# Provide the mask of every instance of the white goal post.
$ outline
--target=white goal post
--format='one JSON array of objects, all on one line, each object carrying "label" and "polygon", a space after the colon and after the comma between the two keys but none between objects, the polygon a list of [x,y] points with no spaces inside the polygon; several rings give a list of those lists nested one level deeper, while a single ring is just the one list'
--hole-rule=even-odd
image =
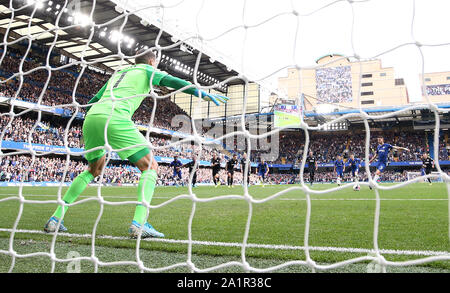
[{"label": "white goal post", "polygon": [[[381,210],[380,190],[395,190],[413,182],[404,182],[387,186],[381,186],[373,180],[373,172],[369,172],[369,156],[371,133],[369,122],[382,118],[389,119],[394,119],[399,112],[426,109],[431,111],[432,115],[444,113],[444,109],[438,107],[428,97],[425,90],[425,102],[421,104],[412,104],[401,110],[380,115],[370,115],[362,111],[361,95],[363,89],[357,88],[355,98],[359,105],[359,112],[347,114],[327,122],[318,122],[318,126],[310,126],[303,122],[300,126],[301,130],[305,132],[305,141],[299,176],[301,184],[288,189],[305,195],[306,211],[301,211],[306,214],[304,226],[304,241],[301,246],[305,254],[305,259],[297,259],[264,268],[253,267],[246,260],[247,254],[246,249],[253,245],[248,243],[251,227],[254,205],[261,204],[280,197],[284,192],[275,193],[262,199],[258,197],[244,184],[243,195],[231,194],[227,195],[213,196],[207,199],[197,197],[192,188],[187,189],[189,194],[177,196],[158,205],[151,205],[146,203],[147,215],[149,210],[160,208],[180,199],[192,201],[192,208],[190,216],[185,224],[189,227],[186,242],[188,246],[186,259],[182,262],[164,267],[152,268],[145,265],[140,258],[140,235],[136,241],[136,259],[106,263],[96,257],[95,252],[95,241],[93,241],[93,256],[87,259],[82,257],[74,259],[79,260],[90,261],[95,264],[95,271],[102,265],[118,266],[126,264],[136,265],[141,272],[165,272],[179,266],[187,267],[191,272],[210,272],[229,267],[238,267],[247,272],[270,272],[293,266],[303,266],[314,272],[318,270],[324,271],[344,267],[350,264],[372,262],[381,265],[381,272],[386,272],[386,267],[410,266],[439,261],[450,260],[450,255],[439,255],[426,257],[405,261],[389,261],[383,255],[383,251],[379,246],[379,239],[378,235]],[[351,42],[351,52],[341,59],[352,58],[360,61],[369,60],[394,51],[407,45],[421,52],[424,46],[438,47],[448,44],[424,44],[414,38],[414,14],[412,18],[412,23],[407,23],[411,30],[412,39],[407,39],[391,48],[387,48],[382,52],[375,52],[370,56],[361,57],[353,34],[355,29],[355,16],[359,10],[355,7],[365,1],[331,1],[327,4],[310,11],[298,11],[294,4],[284,13],[268,15],[261,14],[261,19],[248,24],[244,16],[248,13],[258,13],[257,9],[249,12],[244,3],[241,11],[236,9],[233,13],[243,18],[235,27],[220,28],[209,40],[198,31],[180,37],[185,39],[170,38],[174,43],[160,43],[162,32],[170,31],[176,24],[165,23],[164,14],[172,11],[184,1],[175,1],[170,5],[163,5],[164,1],[144,1],[113,0],[117,5],[115,10],[121,15],[115,20],[108,20],[104,23],[94,23],[92,17],[97,1],[92,1],[92,13],[67,15],[72,11],[66,9],[72,1],[62,1],[63,5],[58,8],[54,5],[49,10],[52,1],[40,0],[11,0],[9,5],[3,13],[7,14],[10,19],[4,37],[0,42],[0,68],[9,48],[22,41],[29,42],[29,47],[23,56],[28,56],[33,44],[42,38],[46,39],[49,49],[46,63],[30,70],[25,67],[26,59],[16,60],[19,64],[17,72],[11,77],[4,80],[0,80],[0,84],[5,84],[14,79],[20,80],[19,89],[23,86],[24,80],[34,72],[39,71],[48,73],[48,79],[42,90],[47,90],[51,74],[59,70],[64,70],[69,66],[51,67],[50,57],[58,42],[65,41],[71,41],[85,44],[80,60],[73,60],[75,65],[79,65],[82,69],[80,75],[84,73],[87,67],[102,62],[111,62],[110,58],[114,57],[124,65],[135,57],[123,53],[121,49],[133,45],[135,41],[131,36],[126,36],[123,29],[131,16],[141,18],[140,24],[148,27],[152,18],[159,27],[161,33],[155,37],[155,46],[147,49],[157,51],[160,59],[165,52],[181,47],[188,51],[191,46],[199,49],[206,48],[203,52],[211,49],[208,45],[208,41],[221,38],[238,30],[246,31],[241,43],[233,44],[233,47],[238,47],[245,51],[245,43],[255,37],[246,35],[254,29],[269,26],[273,20],[284,19],[290,19],[297,30],[293,34],[291,43],[294,48],[290,63],[280,65],[279,71],[288,68],[301,68],[299,55],[308,44],[302,43],[300,36],[297,40],[297,32],[301,35],[304,19],[337,5],[348,5],[348,12],[351,17],[351,30],[345,42]],[[315,212],[311,202],[311,195],[318,195],[329,194],[345,188],[349,190],[354,186],[353,182],[341,186],[318,190],[310,187],[304,175],[304,170],[311,140],[309,132],[328,128],[332,125],[343,122],[349,117],[361,119],[364,123],[366,135],[365,146],[365,157],[360,159],[366,162],[365,170],[369,177],[369,182],[359,182],[361,186],[371,186],[375,195],[375,205],[373,213],[373,225],[370,230],[373,235],[372,249],[373,254],[351,258],[339,262],[321,263],[315,261],[310,254],[313,249],[310,239],[311,214]],[[193,239],[192,230],[196,209],[196,204],[202,202],[219,201],[225,199],[235,199],[247,203],[249,207],[242,240],[239,244],[241,256],[240,261],[232,261],[205,268],[199,268],[192,256],[193,247],[197,240]],[[111,41],[115,40],[115,45],[118,52],[111,53],[111,57],[104,53],[91,53],[100,57],[94,62],[87,62],[85,53],[92,47],[94,33],[105,34],[107,26],[117,20],[120,24],[111,33]],[[37,202],[26,198],[22,192],[23,188],[19,188],[18,194],[13,198],[20,203],[19,212],[10,233],[11,237],[8,248],[0,250],[0,255],[5,255],[11,258],[11,273],[14,268],[15,260],[22,258],[33,257],[33,254],[21,254],[14,249],[14,236],[17,232],[25,205],[40,204]],[[250,134],[243,123],[238,125],[237,130],[214,139],[221,140],[232,135],[241,135],[241,139],[251,142],[258,138],[265,138],[273,133],[277,134],[284,129],[278,128],[264,134]],[[35,32],[26,29],[25,24],[31,26],[37,10],[42,11],[50,11],[54,14],[55,22],[49,26],[42,25],[43,20],[38,20],[41,29]],[[65,258],[59,258],[54,254],[58,232],[52,238],[50,251],[39,252],[39,256],[49,257],[52,264],[52,273],[55,269],[55,264],[70,261]],[[224,86],[227,80],[219,82],[212,77],[205,77],[209,84],[201,83],[193,76],[195,88],[203,90],[213,90]],[[235,66],[241,72],[235,77],[247,85],[254,76],[249,70],[244,57]],[[23,114],[14,112],[14,104],[24,102],[18,100],[19,93],[8,98],[12,101],[10,112],[0,113],[1,116],[9,116],[8,129],[14,124],[14,119]],[[41,121],[42,112],[55,110],[62,105],[46,106],[40,105],[44,98],[44,91],[40,96],[36,106],[32,109],[39,112],[34,130]],[[23,11],[28,8],[32,9],[28,18],[21,19],[22,35],[12,34],[15,19],[14,15],[18,14],[22,17]],[[101,207],[101,212],[106,204],[123,205],[141,203],[136,201],[113,202],[103,198],[100,191],[97,197],[93,197],[91,201],[97,201]],[[67,160],[64,170],[63,182],[68,169],[71,156],[83,154],[82,152],[76,154],[69,152],[67,126],[64,137],[64,148],[67,152],[64,156]],[[76,81],[72,93],[74,98],[72,103],[64,105],[76,110],[71,118],[69,124],[84,106],[75,101],[75,90],[79,85],[80,77]],[[83,40],[76,38],[72,41],[70,33],[64,32],[74,28],[81,30],[91,31],[90,37]],[[198,75],[199,64],[203,61],[199,53],[196,64],[190,68],[177,65],[178,70],[182,73],[190,72],[194,76]],[[445,182],[450,186],[450,178],[441,168],[438,161],[436,161],[437,172],[432,173]],[[86,230],[94,240],[98,237],[97,227],[100,221],[106,221],[99,216],[91,231]],[[195,131],[186,140],[194,141],[200,145],[204,145],[201,134]],[[56,200],[47,200],[46,204],[68,205],[61,198],[62,183]],[[17,153],[30,155],[33,161],[43,158],[37,152],[32,149],[27,151],[21,151]],[[164,95],[159,95],[152,89],[151,93],[146,97],[155,100],[170,98],[170,94]],[[277,59],[277,53],[275,47],[267,49],[267,56],[273,55],[266,59]],[[2,140],[6,130],[0,130],[0,159],[8,155],[2,151]],[[243,100],[244,107],[241,118],[244,122],[248,95],[246,88]],[[434,145],[438,146],[439,122],[434,130]],[[420,172],[408,172],[408,181],[420,176]],[[198,20],[202,17],[201,6],[198,12],[188,16]],[[262,81],[278,72],[274,72],[268,76],[256,78],[252,81]],[[154,123],[155,109],[147,113],[151,115],[150,124]],[[129,2],[133,2],[140,8],[134,9],[127,6]],[[62,25],[68,18],[72,22],[69,27]],[[28,134],[27,141],[31,147],[32,134]],[[110,145],[106,145],[109,156],[113,150]],[[152,146],[149,142],[149,146],[152,150],[164,148]],[[262,67],[268,60],[261,60]],[[450,199],[450,187],[446,188]],[[103,186],[100,178],[99,191]],[[21,187],[26,184],[22,178]],[[327,23],[328,19],[323,19],[322,23]],[[215,63],[214,59],[209,58],[210,62]],[[171,146],[181,144],[172,142]],[[153,16],[146,18],[142,15],[148,15]],[[24,174],[28,170],[21,170]],[[150,136],[147,132],[147,141]],[[325,66],[321,64],[314,67]],[[264,42],[270,43],[271,39]],[[194,169],[198,168],[197,162]],[[221,14],[220,10],[215,13]],[[209,55],[213,53],[206,51]]]}]

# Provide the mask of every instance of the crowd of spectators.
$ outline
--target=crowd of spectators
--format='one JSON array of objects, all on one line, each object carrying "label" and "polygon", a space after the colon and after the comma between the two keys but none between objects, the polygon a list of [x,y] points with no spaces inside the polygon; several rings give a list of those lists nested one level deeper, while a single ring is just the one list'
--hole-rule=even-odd
[{"label": "crowd of spectators", "polygon": [[[177,115],[181,115],[188,116],[186,112],[168,98],[163,99],[157,99],[156,106],[155,118],[152,125],[153,127],[172,130],[177,130],[180,129],[176,126],[172,126],[172,119]],[[147,125],[149,124],[152,113],[154,102],[153,98],[144,99],[140,107],[136,111],[132,118],[135,123],[139,125]]]},{"label": "crowd of spectators", "polygon": [[[59,181],[62,179],[65,166],[65,161],[58,158],[36,157],[34,163],[30,156],[20,155],[13,156],[4,156],[0,161],[0,181],[23,181],[27,182],[31,181],[40,182],[46,182]],[[78,173],[84,171],[84,166],[81,162],[71,161],[67,169],[68,171],[64,180],[73,180]]]},{"label": "crowd of spectators", "polygon": [[[107,73],[100,73],[96,71],[87,69],[83,72],[82,77],[78,79],[80,68],[77,66],[70,67],[58,70],[52,70],[49,83],[40,102],[43,105],[51,106],[55,107],[70,104],[74,101],[72,96],[75,91],[75,101],[84,106],[94,96],[107,81],[111,76]],[[48,71],[44,69],[40,69],[24,75],[24,81],[20,87],[20,78],[17,77],[6,82],[0,83],[0,95],[8,97],[15,97],[17,94],[17,99],[33,103],[37,103],[49,75]],[[168,98],[163,99],[158,99],[153,124],[154,127],[176,130],[171,125],[172,118],[176,115],[187,115],[186,112]],[[149,124],[154,103],[153,98],[148,98],[143,101],[142,105],[134,114],[133,119],[136,124],[147,125]],[[8,78],[19,71],[19,63],[17,58],[7,53],[1,64],[0,77]],[[22,70],[27,72],[44,64],[28,59],[24,63]],[[78,107],[79,112],[85,113],[85,107]],[[65,108],[74,111],[74,107],[66,106]]]},{"label": "crowd of spectators", "polygon": [[[13,122],[8,128],[9,116],[0,116],[0,127],[1,131],[5,130],[3,141],[28,142],[28,137],[31,132],[31,143],[48,145],[53,146],[64,146],[65,125],[58,125],[44,121],[39,122],[32,133],[31,131],[36,124],[36,120],[32,118],[23,118],[20,116],[14,117]],[[212,145],[203,145],[200,153],[200,146],[184,143],[171,146],[168,145],[176,141],[170,138],[150,137],[150,143],[158,149],[154,149],[154,156],[173,157],[177,155],[181,158],[190,158],[192,154],[196,154],[200,160],[210,161],[212,157],[213,152],[217,151]],[[82,130],[81,126],[71,126],[67,134],[68,147],[73,148],[84,148],[81,140],[82,136]]]},{"label": "crowd of spectators", "polygon": [[[7,127],[10,117],[9,115],[0,116],[0,126],[4,134],[3,141],[28,142],[28,138],[31,131],[31,143],[58,146],[64,146],[65,125],[53,121],[49,122],[44,119],[35,126],[36,122],[35,118],[16,116],[10,126]],[[334,161],[337,155],[342,155],[345,160],[352,154],[360,158],[364,158],[365,152],[365,134],[346,133],[338,136],[333,135],[311,134],[309,148],[317,159],[318,163],[330,163]],[[418,161],[424,152],[427,152],[426,137],[424,132],[401,132],[399,133],[384,133],[385,141],[398,146],[410,148],[410,152],[392,150],[389,155],[390,161]],[[156,137],[150,136],[150,142],[155,147],[154,154],[158,156],[171,157],[177,155],[182,158],[190,158],[193,154],[197,154],[199,159],[209,161],[213,152],[218,152],[219,146],[215,147],[204,144],[200,153],[200,146],[187,143],[172,145],[177,139],[166,137]],[[280,133],[279,146],[280,153],[278,157],[273,163],[283,163],[288,164],[295,163],[302,156],[304,148],[304,136],[302,132],[290,132],[288,133]],[[68,146],[72,148],[83,148],[81,126],[72,125],[67,133]],[[442,138],[439,142],[439,159],[448,160],[450,153],[450,146]],[[377,146],[377,138],[374,134],[371,139],[370,154],[374,154]],[[251,161],[256,161],[260,156],[260,152],[252,151]]]},{"label": "crowd of spectators", "polygon": [[[273,174],[269,175],[268,180],[271,184],[279,185],[280,184],[299,184],[300,180],[299,171],[294,173],[284,174]],[[408,173],[407,169],[402,171],[386,171],[382,173],[379,180],[382,182],[403,182],[408,180]],[[324,172],[323,171],[319,171],[315,173],[314,179],[314,183],[336,183],[337,176],[335,172],[328,171]],[[368,177],[366,173],[362,170],[360,170],[359,175],[359,182],[368,182]],[[346,172],[343,177],[343,182],[353,182],[353,178],[352,178],[350,173]],[[304,183],[310,183],[309,175],[306,171],[304,174]],[[449,170],[443,170],[448,174],[450,174]],[[408,170],[411,172],[417,172],[417,170]]]},{"label": "crowd of spectators", "polygon": [[[77,84],[76,93],[81,96],[88,97],[97,92],[110,77],[106,74],[87,69],[83,73],[82,78],[77,82],[78,74],[80,70],[79,66],[72,66],[57,70],[52,70],[50,74],[47,70],[39,67],[45,66],[44,63],[27,58],[23,64],[22,71],[28,74],[23,75],[25,83],[35,84],[42,87],[47,81],[49,78],[48,88],[58,91],[71,93]],[[2,63],[2,70],[4,75],[10,76],[15,73],[19,73],[19,68],[20,62],[18,62],[17,56],[6,55]]]},{"label": "crowd of spectators", "polygon": [[[49,122],[44,119],[35,126],[37,119],[24,116],[16,116],[8,128],[9,115],[0,116],[0,129],[4,132],[3,141],[27,142],[31,131],[31,143],[55,146],[64,146],[65,122]],[[311,134],[309,150],[311,150],[319,163],[332,163],[339,154],[346,160],[352,153],[363,160],[365,153],[365,135],[345,132],[341,135],[337,135]],[[151,136],[150,141],[154,148],[154,156],[171,157],[177,156],[188,159],[195,153],[200,160],[210,161],[213,153],[219,153],[221,147],[203,144],[201,153],[199,145],[193,145],[189,142],[181,144],[173,144],[177,139],[164,136],[157,137]],[[389,155],[389,161],[419,161],[423,153],[427,152],[426,137],[425,132],[401,132],[399,133],[384,133],[385,141],[398,146],[410,148],[410,152],[392,150]],[[280,153],[277,159],[271,163],[284,164],[298,163],[298,159],[302,157],[304,146],[304,136],[302,132],[290,132],[288,133],[280,133],[279,146]],[[68,147],[73,148],[83,148],[81,126],[72,125],[67,133]],[[442,138],[439,142],[439,159],[448,161],[450,154],[450,146]],[[370,146],[370,155],[374,154],[377,146],[377,137],[373,134]],[[260,156],[260,152],[252,150],[251,160],[256,162]]]},{"label": "crowd of spectators", "polygon": [[[34,131],[31,131],[36,123],[36,119],[16,117],[8,128],[8,123],[10,119],[10,116],[0,116],[0,129],[5,131],[3,138],[4,141],[28,142],[28,138],[31,132],[31,143],[55,146],[64,146],[64,134],[65,128],[62,126],[54,126],[47,122],[39,122],[36,126]],[[80,148],[81,146],[80,142],[82,135],[82,130],[80,126],[72,126],[67,133],[68,148]]]},{"label": "crowd of spectators", "polygon": [[[77,175],[85,170],[87,165],[80,161],[70,161],[66,168],[66,160],[60,158],[38,157],[33,161],[30,156],[25,155],[3,156],[0,161],[0,181],[15,182],[60,182],[64,175],[64,170],[67,170],[64,180],[66,182],[71,182]],[[105,168],[103,183],[137,183],[139,180],[139,174],[136,169],[127,165],[118,165]]]},{"label": "crowd of spectators", "polygon": [[[64,178],[64,182],[72,182],[75,177],[87,168],[87,164],[81,161],[76,161],[72,160],[68,162],[63,158],[41,157],[36,156],[33,163],[32,156],[26,155],[15,155],[11,156],[3,156],[0,160],[0,181],[7,182],[60,182],[64,175],[66,169],[66,174]],[[138,169],[128,164],[115,164],[106,167],[103,176],[102,183],[107,184],[137,184],[139,181],[140,173]],[[187,167],[182,167],[182,177],[181,181],[173,179],[173,170],[170,166],[161,164],[158,169],[158,175],[157,184],[161,186],[169,186],[177,184],[188,185],[190,173]],[[275,185],[300,183],[299,170],[295,170],[288,173],[278,174],[269,174],[265,183]],[[386,182],[402,182],[407,180],[407,170],[399,171],[389,171],[382,172],[380,180]],[[197,170],[197,184],[213,184],[212,175],[212,169],[200,166]],[[336,181],[336,173],[331,171],[319,171],[315,173],[315,183],[332,183]],[[243,178],[241,171],[234,172],[234,184],[242,184]],[[250,176],[250,184],[254,185],[260,183],[257,175],[254,169]],[[227,172],[223,169],[219,172],[221,184],[226,184],[227,180]],[[359,181],[368,181],[367,175],[362,168],[359,174]],[[342,180],[348,182],[352,181],[351,173],[345,172]],[[309,175],[306,171],[304,174],[304,182],[309,184]],[[97,177],[94,182],[99,182],[101,177]],[[448,169],[443,171],[448,173]]]},{"label": "crowd of spectators", "polygon": [[352,101],[352,85],[351,66],[339,66],[337,67],[328,67],[320,68],[316,69],[316,83],[317,97],[321,103],[343,103]]},{"label": "crowd of spectators", "polygon": [[[309,149],[317,159],[318,163],[330,163],[336,160],[337,155],[341,155],[345,159],[349,158],[350,154],[353,154],[357,157],[363,159],[365,155],[365,135],[348,132],[343,132],[339,135],[311,134],[310,139]],[[387,132],[383,134],[384,140],[386,143],[410,149],[410,152],[392,150],[388,156],[391,161],[419,161],[424,152],[428,152],[426,133],[420,130],[415,132],[401,132],[397,133]],[[287,133],[280,133],[279,142],[280,155],[273,163],[292,163],[302,158],[305,145],[305,140],[303,132],[289,132]],[[444,160],[448,160],[450,156],[450,145],[444,141],[445,137],[440,137],[439,144],[439,159]],[[378,144],[376,134],[372,134],[370,142],[370,157],[375,153]],[[256,158],[260,156],[261,151],[252,151],[252,156]]]},{"label": "crowd of spectators", "polygon": [[[3,156],[0,160],[0,181],[13,182],[60,182],[64,175],[64,170],[67,170],[64,180],[66,182],[72,182],[75,177],[87,168],[87,164],[81,161],[69,160],[68,166],[66,160],[62,158],[38,157],[33,161],[31,156],[25,155],[15,155],[11,156]],[[118,165],[110,165],[105,168],[102,183],[110,184],[114,183],[119,184],[137,184],[139,181],[140,173],[138,169],[130,165],[124,164]],[[182,178],[181,182],[176,182],[173,178],[173,168],[166,165],[160,165],[158,169],[158,185],[169,185],[180,184],[187,185],[189,180],[189,171],[187,167],[182,169]],[[209,184],[213,183],[211,169],[202,167],[197,169],[197,183]],[[242,172],[236,171],[234,177],[235,184],[242,184]],[[221,182],[225,184],[227,175],[224,169],[219,172]],[[251,174],[251,184],[257,183],[257,178],[256,174]],[[97,177],[94,181],[98,182],[101,177]]]}]

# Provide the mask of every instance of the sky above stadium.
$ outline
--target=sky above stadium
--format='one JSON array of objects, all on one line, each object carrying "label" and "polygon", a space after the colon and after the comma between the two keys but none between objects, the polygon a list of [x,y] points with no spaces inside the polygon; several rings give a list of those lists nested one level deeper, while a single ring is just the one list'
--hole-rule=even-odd
[{"label": "sky above stadium", "polygon": [[[313,1],[267,0],[209,0],[205,1],[193,0],[145,0],[145,5],[163,3],[167,8],[158,12],[167,26],[173,27],[187,35],[198,35],[207,40],[208,47],[231,63],[232,67],[254,79],[267,78],[268,86],[276,86],[277,78],[286,74],[286,70],[278,71],[284,67],[296,64],[302,67],[315,67],[315,60],[324,55],[335,53],[350,56],[357,54],[362,58],[381,58],[383,67],[394,67],[397,77],[405,78],[411,102],[421,100],[419,75],[422,71],[421,53],[416,45],[402,46],[390,52],[387,51],[403,44],[417,41],[423,44],[441,44],[450,43],[450,19],[447,14],[450,9],[450,0],[415,0],[415,14],[413,0],[376,0],[356,2],[352,5],[345,1],[317,0]],[[443,46],[421,47],[424,58],[424,72],[450,71],[450,45]],[[144,1],[136,0],[122,0],[135,7],[142,7]],[[352,14],[354,17],[353,43],[352,40]],[[295,9],[301,17],[297,17],[292,13]],[[247,30],[243,29],[244,24],[248,26]]]}]

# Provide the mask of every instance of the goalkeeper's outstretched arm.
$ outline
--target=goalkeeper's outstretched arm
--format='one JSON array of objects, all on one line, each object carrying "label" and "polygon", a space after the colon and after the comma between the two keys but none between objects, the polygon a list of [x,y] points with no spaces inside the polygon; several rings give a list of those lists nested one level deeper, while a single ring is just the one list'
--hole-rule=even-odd
[{"label": "goalkeeper's outstretched arm", "polygon": [[[194,95],[207,101],[213,101],[218,107],[222,103],[226,103],[229,98],[227,97],[216,94],[212,94],[201,91],[194,87],[190,87],[182,91],[187,94]],[[192,83],[176,77],[168,75],[161,79],[160,84],[162,86],[168,87],[172,88],[176,90],[183,88],[187,86],[192,86]]]}]

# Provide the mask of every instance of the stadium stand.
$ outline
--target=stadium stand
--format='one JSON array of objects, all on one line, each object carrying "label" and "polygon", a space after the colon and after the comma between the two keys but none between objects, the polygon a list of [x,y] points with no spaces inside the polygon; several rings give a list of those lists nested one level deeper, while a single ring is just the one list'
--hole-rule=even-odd
[{"label": "stadium stand", "polygon": [[[3,141],[20,142],[26,143],[31,132],[31,143],[48,146],[64,146],[64,137],[69,115],[64,118],[46,114],[41,117],[40,122],[36,125],[37,114],[25,114],[14,118],[12,126],[7,127],[10,118],[7,114],[0,116],[0,127],[4,132]],[[364,155],[364,133],[344,132],[338,136],[326,133],[314,132],[311,136],[310,148],[316,156],[322,170],[316,178],[317,182],[332,182],[335,177],[326,164],[332,163],[338,154],[344,154],[345,159],[351,152],[362,159]],[[0,181],[19,181],[54,182],[62,179],[63,174],[59,171],[66,162],[61,158],[43,157],[31,167],[31,157],[25,155],[4,157],[0,164],[1,170]],[[297,182],[298,166],[291,168],[301,158],[304,145],[304,134],[300,131],[281,132],[279,139],[280,156],[271,162],[271,176],[269,180],[272,184],[288,184]],[[72,93],[81,68],[73,66],[60,70],[52,71],[51,78],[40,104],[56,107],[72,103]],[[419,161],[422,154],[428,151],[427,134],[423,129],[418,131],[393,129],[384,134],[386,141],[411,149],[411,153],[401,152],[391,152],[390,157],[391,162],[410,162]],[[327,68],[317,71],[316,77],[319,95],[338,103],[346,99],[351,93],[351,83],[348,68],[340,67],[331,70]],[[48,76],[47,70],[39,70],[25,75],[22,87],[17,77],[6,83],[0,84],[0,96],[11,98],[31,103],[37,103]],[[149,139],[152,145],[159,148],[154,151],[154,155],[167,158],[161,165],[161,174],[158,185],[172,185],[171,170],[166,164],[176,155],[189,161],[193,153],[198,153],[198,147],[190,144],[183,144],[162,149],[172,141],[170,135],[159,135],[152,132]],[[86,69],[78,83],[75,95],[77,102],[85,105],[89,100],[109,78],[108,74]],[[189,116],[176,104],[169,99],[159,99],[158,103],[153,127],[174,131],[179,130],[171,125],[172,118],[177,115]],[[108,168],[103,182],[122,184],[136,183],[139,179],[136,170],[125,162],[118,161]],[[9,50],[3,61],[0,76],[7,79],[18,71],[18,60],[23,57],[18,50]],[[83,149],[81,116],[74,120],[67,132],[68,148]],[[137,125],[147,125],[154,102],[150,99],[145,99],[142,106],[136,111],[133,119]],[[74,158],[71,162],[70,173],[63,179],[69,183],[87,164],[79,158]],[[406,181],[406,169],[397,169],[385,173],[381,179],[385,181]],[[439,160],[449,160],[450,146],[442,135],[439,142]],[[197,182],[211,184],[210,171],[203,163],[198,172]],[[220,148],[204,145],[199,160],[209,162],[213,152],[221,152]],[[427,86],[430,95],[448,94],[448,86]],[[38,60],[27,58],[23,66],[25,72],[43,64]],[[251,154],[252,167],[256,166],[262,151],[254,150]],[[376,147],[376,137],[371,138],[371,153]],[[239,171],[234,178],[238,182],[242,182],[242,175]],[[183,182],[187,183],[188,172],[183,172]],[[325,92],[331,90],[338,95],[333,97]],[[29,174],[22,175],[19,170],[29,170]],[[251,182],[257,182],[256,175],[252,174]],[[366,180],[365,172],[361,172],[361,180]],[[222,155],[223,160],[227,159],[228,155]],[[51,64],[57,68],[61,64]],[[238,146],[231,147],[236,151]],[[290,173],[284,174],[288,168]],[[9,111],[6,107],[2,112]]]},{"label": "stadium stand", "polygon": [[[72,103],[72,89],[74,89],[76,81],[78,77],[79,67],[72,68],[52,72],[48,87],[41,101],[41,105],[56,106],[60,106]],[[38,70],[24,76],[24,82],[19,92],[20,81],[16,79],[12,80],[6,84],[0,84],[0,92],[2,96],[13,97],[17,94],[17,99],[33,103],[37,103],[43,87],[48,77],[47,71],[43,70]],[[83,104],[87,104],[90,99],[103,85],[108,80],[110,76],[106,74],[102,74],[91,70],[87,70],[78,83],[75,94],[78,103]],[[179,106],[168,99],[160,99],[157,104],[157,108],[154,126],[167,129],[172,129],[170,122],[172,117],[179,114],[184,115],[188,115]],[[6,79],[11,77],[16,72],[18,72],[18,59],[23,57],[9,52],[4,58],[0,72],[0,76]],[[148,124],[150,121],[149,109],[152,109],[154,103],[152,99],[145,99],[140,109],[135,112],[133,119],[137,124]],[[29,71],[36,67],[42,65],[28,58],[23,67],[24,72]],[[82,112],[85,112],[84,108],[80,108]]]}]

